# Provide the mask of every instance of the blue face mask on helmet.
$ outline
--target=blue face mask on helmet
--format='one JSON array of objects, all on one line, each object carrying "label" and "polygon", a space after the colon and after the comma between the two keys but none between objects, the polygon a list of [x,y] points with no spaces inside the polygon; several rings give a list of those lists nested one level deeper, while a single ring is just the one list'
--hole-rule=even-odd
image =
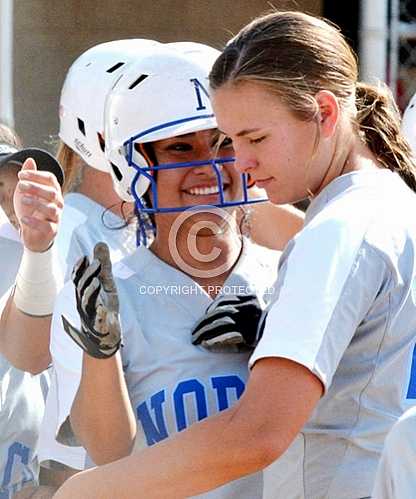
[{"label": "blue face mask on helmet", "polygon": [[[227,200],[225,194],[222,173],[222,166],[234,163],[234,157],[217,157],[204,160],[158,164],[153,164],[149,165],[149,160],[144,158],[143,143],[142,141],[146,139],[146,135],[162,129],[177,125],[179,121],[163,124],[147,131],[142,132],[132,137],[124,144],[126,159],[130,167],[134,168],[136,172],[133,178],[131,186],[131,194],[133,195],[138,211],[150,214],[180,212],[199,207],[198,205],[170,206],[160,206],[159,202],[157,184],[157,171],[182,168],[194,168],[211,166],[217,180],[218,194],[218,200],[210,206],[216,207],[225,208],[236,206],[252,204],[265,201],[267,199],[250,199],[248,194],[249,182],[248,174],[240,174],[241,184],[241,194],[237,199]],[[146,184],[146,192],[151,192],[152,196],[152,206],[148,206],[143,200],[143,184]],[[137,153],[136,147],[137,143],[142,151],[142,153]],[[212,118],[212,115],[195,118]],[[190,121],[194,118],[186,118]]]}]

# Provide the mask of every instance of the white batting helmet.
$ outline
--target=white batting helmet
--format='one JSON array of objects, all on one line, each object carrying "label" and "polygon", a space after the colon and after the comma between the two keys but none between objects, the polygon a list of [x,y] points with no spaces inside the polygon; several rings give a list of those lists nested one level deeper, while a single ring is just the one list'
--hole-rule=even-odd
[{"label": "white batting helmet", "polygon": [[416,157],[416,93],[415,93],[409,103],[404,113],[402,121],[402,131],[410,145],[412,150],[413,156]]},{"label": "white batting helmet", "polygon": [[114,86],[106,101],[105,112],[105,131],[106,155],[112,165],[116,191],[126,201],[132,201],[131,184],[136,175],[135,190],[137,197],[141,197],[147,190],[152,180],[151,174],[141,170],[139,175],[137,167],[146,169],[149,165],[140,148],[140,144],[151,142],[201,130],[212,129],[217,127],[208,93],[208,73],[220,52],[203,44],[188,42],[179,42],[149,48],[146,55],[130,65]]},{"label": "white batting helmet", "polygon": [[129,39],[112,41],[100,44],[89,49],[76,59],[67,73],[61,93],[60,102],[60,125],[59,136],[62,141],[81,156],[87,164],[101,171],[109,172],[109,165],[104,155],[104,105],[106,96],[116,80],[125,69],[128,64],[149,47],[157,45],[156,41],[140,39]]}]

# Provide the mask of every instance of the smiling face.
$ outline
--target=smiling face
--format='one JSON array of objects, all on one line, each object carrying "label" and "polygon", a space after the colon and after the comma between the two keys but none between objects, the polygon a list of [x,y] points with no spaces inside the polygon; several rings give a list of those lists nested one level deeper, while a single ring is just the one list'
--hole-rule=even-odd
[{"label": "smiling face", "polygon": [[[220,201],[217,175],[212,164],[199,166],[161,170],[157,171],[158,207],[179,207],[216,204]],[[158,141],[152,143],[153,151],[159,165],[174,163],[182,163],[209,160],[215,157],[224,158],[233,156],[234,152],[230,140],[223,140],[217,151],[217,146],[220,134],[215,130],[205,130]],[[232,163],[222,165],[217,163],[217,167],[221,174],[223,185],[224,197],[226,201],[230,201],[241,198],[241,180]]]},{"label": "smiling face", "polygon": [[[159,208],[168,208],[177,207],[181,208],[202,206],[191,213],[184,211],[183,215],[177,212],[157,213],[155,217],[158,241],[163,243],[167,240],[172,229],[179,223],[181,237],[191,234],[198,237],[213,236],[225,230],[234,219],[237,211],[236,206],[224,209],[211,206],[220,202],[218,179],[213,165],[209,163],[198,166],[158,170],[156,180]],[[154,159],[158,165],[207,161],[217,158],[227,158],[232,157],[234,152],[230,140],[221,138],[217,129],[210,129],[156,141],[151,144]],[[241,176],[234,167],[234,163],[217,164],[217,169],[221,175],[225,202],[242,199],[242,187]],[[151,192],[149,192],[152,204],[154,205]]]},{"label": "smiling face", "polygon": [[18,224],[13,205],[13,196],[18,180],[17,172],[21,169],[20,165],[10,164],[6,164],[0,168],[0,206],[3,210],[11,224],[17,229],[18,228]]},{"label": "smiling face", "polygon": [[315,191],[328,165],[330,150],[321,141],[317,144],[319,130],[317,122],[300,120],[274,95],[264,87],[258,84],[245,82],[237,85],[224,85],[213,92],[212,100],[219,127],[224,133],[232,139],[236,158],[235,166],[238,171],[249,173],[258,187],[265,189],[271,202],[279,204],[298,201],[308,196],[308,190]]}]

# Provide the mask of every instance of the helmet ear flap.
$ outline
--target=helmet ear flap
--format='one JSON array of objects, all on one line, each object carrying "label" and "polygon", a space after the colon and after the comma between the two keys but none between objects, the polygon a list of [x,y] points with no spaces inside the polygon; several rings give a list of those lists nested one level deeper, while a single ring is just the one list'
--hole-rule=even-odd
[{"label": "helmet ear flap", "polygon": [[[136,168],[132,166],[128,166],[124,155],[123,146],[110,151],[106,150],[107,158],[110,164],[110,173],[112,177],[115,191],[122,200],[128,202],[133,202],[134,198],[132,192],[132,183],[138,172]],[[150,183],[150,181],[144,175],[140,175],[135,185],[135,189],[139,197],[146,191]],[[148,165],[144,157],[140,154],[133,150],[133,160],[136,166],[140,168],[147,168]]]},{"label": "helmet ear flap", "polygon": [[136,172],[133,167],[129,168],[124,168],[122,171],[113,161],[109,160],[110,166],[110,173],[112,177],[114,189],[122,201],[129,202],[133,202],[133,197],[131,193],[131,186]]}]

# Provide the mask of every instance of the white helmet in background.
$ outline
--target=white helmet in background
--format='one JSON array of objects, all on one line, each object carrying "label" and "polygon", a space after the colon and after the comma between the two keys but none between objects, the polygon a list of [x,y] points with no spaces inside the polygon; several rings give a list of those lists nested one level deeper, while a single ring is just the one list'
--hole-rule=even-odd
[{"label": "white helmet in background", "polygon": [[113,169],[116,190],[125,201],[133,201],[131,187],[135,179],[134,196],[137,201],[147,190],[151,184],[155,191],[155,185],[148,159],[144,155],[141,144],[217,127],[208,93],[208,75],[215,60],[221,52],[202,44],[189,42],[180,42],[151,47],[146,55],[129,66],[114,86],[106,101],[105,112],[105,131],[106,155]]},{"label": "white helmet in background", "polygon": [[181,42],[173,42],[165,44],[169,47],[177,50],[183,54],[188,58],[195,60],[197,62],[203,60],[206,67],[209,67],[209,71],[210,71],[214,63],[221,53],[220,51],[210,46],[196,42],[192,42],[185,41]]},{"label": "white helmet in background", "polygon": [[157,45],[157,41],[140,39],[130,39],[112,41],[100,44],[89,49],[76,59],[67,73],[61,93],[59,110],[60,124],[59,136],[62,141],[81,156],[88,165],[102,171],[109,172],[109,165],[104,155],[104,105],[107,94],[130,62],[137,58],[147,48]]},{"label": "white helmet in background", "polygon": [[415,93],[409,103],[404,113],[401,126],[403,134],[409,143],[411,147],[413,156],[416,158],[416,93]]}]

